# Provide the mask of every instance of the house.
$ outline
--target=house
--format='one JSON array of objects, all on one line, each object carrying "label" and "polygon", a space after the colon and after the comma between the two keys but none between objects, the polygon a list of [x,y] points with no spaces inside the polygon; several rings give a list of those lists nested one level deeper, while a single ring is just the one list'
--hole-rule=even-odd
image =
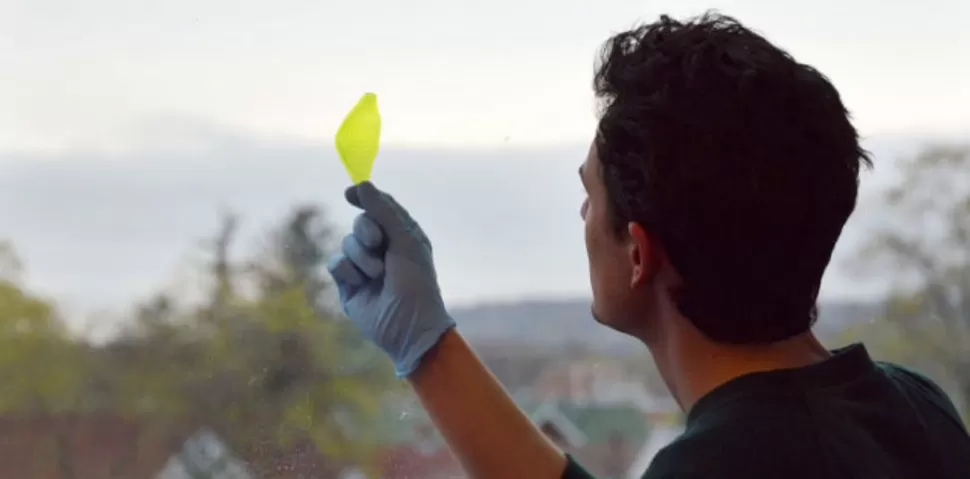
[{"label": "house", "polygon": [[559,399],[548,399],[531,408],[525,405],[527,411],[531,411],[530,418],[552,441],[579,461],[585,468],[598,477],[606,479],[624,479],[652,432],[648,417],[634,404],[578,404]]},{"label": "house", "polygon": [[644,414],[637,404],[572,404],[559,400],[547,400],[537,407],[531,416],[532,421],[561,448],[572,455],[599,478],[628,479],[640,478],[658,452],[682,433],[683,429],[679,414],[671,412],[661,420],[658,414]]},{"label": "house", "polygon": [[327,457],[310,438],[297,439],[283,448],[271,441],[259,442],[238,450],[232,450],[224,439],[209,427],[201,427],[179,445],[153,479],[194,479],[200,477],[215,479],[346,479],[354,477],[344,474],[352,470],[346,462]]},{"label": "house", "polygon": [[[677,427],[675,422],[669,428],[661,423],[652,423],[652,416],[636,403],[581,401],[546,396],[538,400],[531,390],[524,390],[515,396],[516,401],[527,413],[532,421],[561,448],[572,455],[596,476],[605,479],[624,479],[638,468],[640,475],[647,468],[640,465],[673,437],[667,433]],[[382,423],[380,477],[386,479],[424,478],[433,479],[458,478],[465,477],[459,464],[433,426],[426,413],[417,404],[405,402],[389,405]]]},{"label": "house", "polygon": [[415,478],[428,479],[458,479],[466,477],[459,463],[447,447],[437,447],[433,449],[424,449],[407,445],[402,445],[389,448],[384,451],[380,465],[381,479],[411,479]]},{"label": "house", "polygon": [[539,399],[557,398],[564,399],[576,404],[614,404],[633,405],[660,421],[678,408],[669,395],[655,393],[649,389],[643,379],[627,369],[621,362],[608,359],[585,359],[558,363],[544,371],[529,391],[532,396]]},{"label": "house", "polygon": [[[652,392],[636,374],[630,371],[619,361],[607,359],[588,359],[557,362],[540,370],[531,387],[519,389],[513,397],[535,424],[560,447],[571,454],[597,477],[623,479],[633,474],[641,474],[659,449],[679,434],[680,412],[675,402],[668,396]],[[413,396],[387,397],[378,440],[380,453],[379,476],[386,479],[423,478],[437,479],[464,477],[459,464],[433,426],[426,413]]]},{"label": "house", "polygon": [[188,479],[202,477],[219,479],[355,479],[351,476],[340,477],[347,467],[326,458],[311,441],[299,441],[284,449],[273,446],[234,452],[218,434],[210,428],[174,425],[168,422],[129,418],[108,414],[0,415],[0,478],[57,479],[68,477],[75,479]]},{"label": "house", "polygon": [[240,456],[246,460],[255,478],[264,479],[344,479],[342,474],[349,469],[349,464],[343,461],[338,461],[326,456],[314,442],[308,438],[295,442],[284,449],[271,444],[266,444],[240,451]]},{"label": "house", "polygon": [[181,448],[173,453],[160,471],[155,475],[153,479],[193,479],[199,477],[209,477],[223,479],[256,479],[247,463],[236,456],[216,433],[207,428],[202,428],[184,442]]},{"label": "house", "polygon": [[75,479],[150,478],[163,467],[166,461],[177,448],[177,444],[172,442],[172,432],[179,429],[170,425],[163,429],[157,425],[112,415],[100,414],[79,415],[66,414],[62,415],[12,415],[0,417],[0,478],[57,479],[70,476]]},{"label": "house", "polygon": [[378,454],[377,466],[381,479],[449,479],[466,477],[460,465],[432,424],[430,418],[413,397],[389,397],[380,422],[380,433],[377,439]]},{"label": "house", "polygon": [[[601,477],[619,478],[641,477],[656,453],[681,433],[681,413],[676,403],[669,395],[652,392],[641,378],[626,368],[621,362],[608,359],[585,359],[562,362],[543,372],[535,386],[518,392],[518,403],[527,404],[530,399],[542,403],[534,411],[531,418],[561,447],[570,452],[587,468]],[[590,430],[599,432],[592,440],[588,435]]]}]

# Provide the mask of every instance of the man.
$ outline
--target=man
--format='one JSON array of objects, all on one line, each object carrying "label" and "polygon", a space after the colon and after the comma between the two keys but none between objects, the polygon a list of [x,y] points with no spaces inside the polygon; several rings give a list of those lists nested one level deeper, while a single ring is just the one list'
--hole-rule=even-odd
[{"label": "man", "polygon": [[[687,415],[685,433],[656,456],[644,478],[970,478],[970,440],[951,402],[932,381],[900,367],[871,361],[862,344],[828,352],[811,333],[821,279],[842,228],[855,206],[859,169],[870,164],[836,90],[825,77],[728,17],[707,15],[681,23],[666,17],[609,39],[593,84],[604,106],[595,140],[579,173],[588,195],[582,206],[596,321],[641,340],[648,347],[672,394]],[[348,190],[348,201],[364,210],[331,266],[347,315],[394,360],[399,375],[406,377],[470,476],[493,478],[585,478],[591,476],[551,444],[516,406],[459,335],[438,290],[430,242],[404,208],[368,182]]]}]

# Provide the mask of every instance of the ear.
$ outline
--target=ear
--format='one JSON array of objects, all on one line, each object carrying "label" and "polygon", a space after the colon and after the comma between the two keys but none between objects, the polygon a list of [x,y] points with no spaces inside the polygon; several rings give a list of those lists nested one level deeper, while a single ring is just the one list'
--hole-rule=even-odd
[{"label": "ear", "polygon": [[643,226],[635,222],[630,222],[628,225],[628,231],[629,243],[627,247],[628,259],[631,269],[630,286],[633,288],[644,284],[652,280],[656,273],[656,265],[655,256],[658,249],[653,236],[644,229]]}]

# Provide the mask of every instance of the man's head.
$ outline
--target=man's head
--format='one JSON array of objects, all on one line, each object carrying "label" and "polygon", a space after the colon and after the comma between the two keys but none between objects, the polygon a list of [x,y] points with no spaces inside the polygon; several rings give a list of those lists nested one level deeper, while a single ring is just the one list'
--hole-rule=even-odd
[{"label": "man's head", "polygon": [[843,226],[855,206],[860,167],[870,162],[836,90],[822,74],[803,64],[729,17],[706,15],[683,23],[668,18],[616,35],[606,43],[593,85],[604,106],[597,135],[581,174],[589,194],[583,208],[594,298],[594,313],[600,321],[628,333],[648,338],[662,310],[676,311],[711,341],[735,344],[773,343],[807,331],[815,320],[817,295],[822,276]]}]

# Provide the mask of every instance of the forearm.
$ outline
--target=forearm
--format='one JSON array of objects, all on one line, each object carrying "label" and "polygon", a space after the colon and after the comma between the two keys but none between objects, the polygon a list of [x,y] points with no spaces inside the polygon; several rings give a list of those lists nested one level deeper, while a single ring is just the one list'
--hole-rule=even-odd
[{"label": "forearm", "polygon": [[452,329],[442,337],[441,341],[425,356],[420,367],[409,379],[424,407],[471,478],[479,479],[525,477],[539,479],[559,479],[562,475],[568,461],[563,452],[553,445],[518,407],[457,331]]}]

